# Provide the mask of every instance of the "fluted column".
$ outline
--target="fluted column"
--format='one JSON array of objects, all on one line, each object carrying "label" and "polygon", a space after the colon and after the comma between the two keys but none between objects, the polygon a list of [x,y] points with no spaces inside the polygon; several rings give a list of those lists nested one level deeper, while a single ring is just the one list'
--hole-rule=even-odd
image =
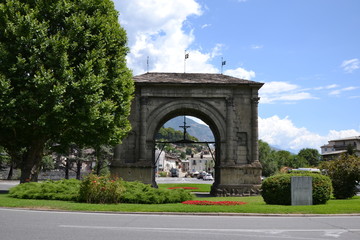
[{"label": "fluted column", "polygon": [[140,100],[140,134],[139,143],[140,153],[139,160],[142,161],[146,160],[146,141],[147,121],[147,110],[148,98],[146,97],[141,97]]},{"label": "fluted column", "polygon": [[249,160],[253,162],[259,160],[258,147],[258,103],[260,99],[259,97],[254,97],[251,99],[252,107],[252,149],[252,158]]},{"label": "fluted column", "polygon": [[226,149],[226,160],[225,165],[234,164],[233,147],[233,133],[234,129],[233,124],[234,121],[233,116],[233,98],[226,98],[226,144],[227,142]]}]

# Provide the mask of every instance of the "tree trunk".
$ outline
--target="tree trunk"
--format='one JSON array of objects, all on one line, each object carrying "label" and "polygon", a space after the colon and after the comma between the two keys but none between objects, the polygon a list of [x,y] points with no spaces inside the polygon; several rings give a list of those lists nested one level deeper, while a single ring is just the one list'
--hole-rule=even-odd
[{"label": "tree trunk", "polygon": [[100,153],[101,149],[102,148],[98,147],[96,149],[96,163],[97,161],[96,168],[96,175],[98,175],[99,177],[100,173],[100,172],[102,168],[101,151]]},{"label": "tree trunk", "polygon": [[100,175],[100,174],[102,167],[102,161],[98,159],[98,161],[96,167],[96,175]]},{"label": "tree trunk", "polygon": [[21,169],[20,183],[23,183],[30,182],[31,169],[33,168],[29,167],[30,164],[25,164],[28,166],[22,166]]},{"label": "tree trunk", "polygon": [[13,175],[13,171],[14,165],[13,167],[13,162],[11,162],[9,172],[7,178],[7,180],[11,180]]},{"label": "tree trunk", "polygon": [[23,183],[28,182],[32,180],[31,177],[32,170],[35,165],[39,165],[41,160],[41,157],[43,154],[44,145],[45,143],[41,141],[36,141],[23,154],[22,159],[21,170],[20,183]]},{"label": "tree trunk", "polygon": [[68,158],[66,159],[65,170],[65,179],[69,179],[69,175],[70,163],[70,159]]},{"label": "tree trunk", "polygon": [[8,152],[11,158],[10,167],[10,169],[8,175],[7,180],[11,180],[13,177],[14,168],[15,170],[19,164],[19,162],[22,158],[21,152],[19,151],[15,151],[12,149],[8,149]]},{"label": "tree trunk", "polygon": [[34,165],[31,171],[31,173],[30,178],[32,182],[36,182],[38,181],[38,177],[40,170],[40,165],[41,159],[40,159],[37,164]]},{"label": "tree trunk", "polygon": [[76,175],[76,179],[80,180],[81,178],[81,173],[82,161],[81,160],[77,160],[77,164]]}]

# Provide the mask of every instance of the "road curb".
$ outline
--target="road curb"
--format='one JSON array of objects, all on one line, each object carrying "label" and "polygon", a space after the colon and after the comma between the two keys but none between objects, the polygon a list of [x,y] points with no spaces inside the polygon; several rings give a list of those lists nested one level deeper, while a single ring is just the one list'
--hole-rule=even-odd
[{"label": "road curb", "polygon": [[172,216],[170,215],[177,216],[218,216],[241,217],[327,217],[356,216],[360,216],[360,214],[302,214],[275,214],[253,213],[218,213],[204,212],[200,213],[192,212],[124,212],[102,211],[73,211],[57,209],[52,209],[30,208],[18,208],[4,207],[0,207],[0,209],[26,210],[33,211],[55,212],[82,213],[108,214],[120,214],[127,215],[125,214],[136,215],[167,215]]}]

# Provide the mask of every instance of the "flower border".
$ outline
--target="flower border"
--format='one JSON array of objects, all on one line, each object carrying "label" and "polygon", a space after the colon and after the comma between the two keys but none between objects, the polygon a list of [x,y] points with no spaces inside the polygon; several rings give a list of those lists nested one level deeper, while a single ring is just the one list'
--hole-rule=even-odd
[{"label": "flower border", "polygon": [[200,189],[196,187],[171,187],[167,189],[180,189],[191,190]]},{"label": "flower border", "polygon": [[182,202],[182,204],[197,205],[218,205],[225,206],[240,205],[247,204],[246,202],[236,201],[210,201],[202,200],[204,201],[196,200],[188,200],[190,201],[186,201]]}]

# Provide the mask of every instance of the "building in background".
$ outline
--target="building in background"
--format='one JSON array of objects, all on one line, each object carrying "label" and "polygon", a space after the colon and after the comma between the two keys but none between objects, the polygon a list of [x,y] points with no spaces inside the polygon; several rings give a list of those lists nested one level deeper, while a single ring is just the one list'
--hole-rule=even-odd
[{"label": "building in background", "polygon": [[331,160],[336,158],[340,156],[341,154],[346,153],[349,151],[353,151],[354,155],[360,156],[360,136],[354,136],[354,137],[332,140],[328,141],[328,144],[321,146],[321,154],[324,160]]}]

